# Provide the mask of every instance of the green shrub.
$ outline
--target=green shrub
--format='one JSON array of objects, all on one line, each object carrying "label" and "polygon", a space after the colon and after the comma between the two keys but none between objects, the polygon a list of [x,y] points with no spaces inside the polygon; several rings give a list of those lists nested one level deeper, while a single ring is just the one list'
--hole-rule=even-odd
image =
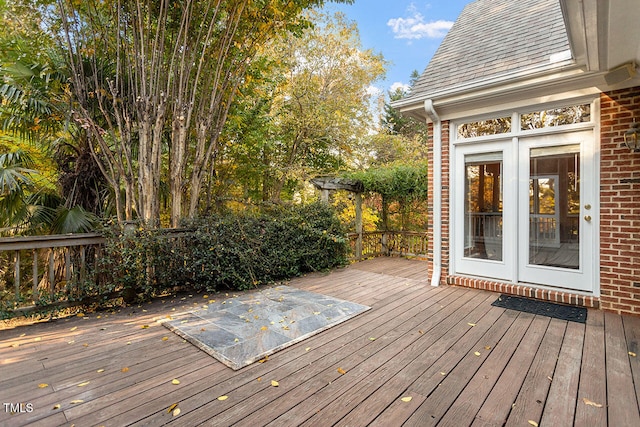
[{"label": "green shrub", "polygon": [[347,264],[348,245],[345,232],[331,207],[325,204],[318,203],[312,205],[289,207],[271,207],[255,212],[216,215],[189,221],[183,224],[185,232],[178,236],[159,230],[140,229],[128,232],[108,230],[102,265],[103,280],[111,281],[108,290],[119,290],[129,294],[152,295],[177,286],[208,291],[223,289],[245,290],[260,285],[283,280],[309,272],[328,269]]}]

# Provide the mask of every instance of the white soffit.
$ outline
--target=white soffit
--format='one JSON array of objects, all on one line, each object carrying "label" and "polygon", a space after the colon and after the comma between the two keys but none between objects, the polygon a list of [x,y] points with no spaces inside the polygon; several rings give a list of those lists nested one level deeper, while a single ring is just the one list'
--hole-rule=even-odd
[{"label": "white soffit", "polygon": [[586,66],[588,71],[608,71],[630,62],[640,65],[640,1],[636,0],[560,0],[571,45],[577,62]]}]

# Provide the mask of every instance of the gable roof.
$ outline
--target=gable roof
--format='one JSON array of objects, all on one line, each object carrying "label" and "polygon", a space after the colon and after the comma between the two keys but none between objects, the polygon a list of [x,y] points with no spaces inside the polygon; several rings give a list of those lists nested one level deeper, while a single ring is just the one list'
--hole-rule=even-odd
[{"label": "gable roof", "polygon": [[558,0],[477,0],[467,5],[445,38],[424,72],[415,84],[406,100],[417,97],[428,98],[446,89],[450,91],[458,86],[484,81],[504,75],[531,70],[552,68],[556,65],[560,66],[563,60],[571,59],[569,42],[560,5]]}]

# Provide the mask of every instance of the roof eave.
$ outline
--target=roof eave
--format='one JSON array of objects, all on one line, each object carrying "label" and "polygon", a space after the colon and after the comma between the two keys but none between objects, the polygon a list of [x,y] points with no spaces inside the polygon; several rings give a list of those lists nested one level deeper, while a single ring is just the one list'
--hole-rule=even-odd
[{"label": "roof eave", "polygon": [[556,82],[576,78],[584,75],[584,69],[576,65],[574,60],[567,60],[559,63],[509,72],[486,79],[473,81],[432,92],[428,92],[392,102],[391,105],[403,114],[426,120],[426,115],[423,108],[424,100],[431,99],[437,107],[447,105],[464,100],[466,104],[471,101],[480,101],[498,96],[503,96],[507,93],[514,94],[521,90],[552,81]]}]

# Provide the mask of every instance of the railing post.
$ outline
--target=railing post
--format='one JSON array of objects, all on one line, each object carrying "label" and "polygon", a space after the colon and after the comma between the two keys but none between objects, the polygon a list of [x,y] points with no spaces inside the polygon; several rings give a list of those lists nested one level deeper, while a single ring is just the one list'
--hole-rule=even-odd
[{"label": "railing post", "polygon": [[382,254],[385,256],[389,256],[388,239],[388,233],[387,231],[383,231],[381,240],[382,250]]},{"label": "railing post", "polygon": [[54,248],[49,249],[49,263],[48,267],[49,277],[49,289],[50,295],[54,295],[55,279],[55,274],[54,253]]},{"label": "railing post", "polygon": [[15,295],[17,300],[19,300],[20,296],[20,251],[16,250],[14,254],[15,255],[14,270],[14,279]]},{"label": "railing post", "polygon": [[32,252],[32,257],[33,263],[32,261],[33,266],[32,271],[32,279],[33,280],[32,299],[35,301],[39,300],[38,299],[38,253],[37,249],[33,249]]},{"label": "railing post", "polygon": [[356,242],[356,258],[358,261],[362,260],[363,244],[363,231],[362,208],[362,197],[361,193],[355,193],[355,220],[356,232],[358,235]]}]

